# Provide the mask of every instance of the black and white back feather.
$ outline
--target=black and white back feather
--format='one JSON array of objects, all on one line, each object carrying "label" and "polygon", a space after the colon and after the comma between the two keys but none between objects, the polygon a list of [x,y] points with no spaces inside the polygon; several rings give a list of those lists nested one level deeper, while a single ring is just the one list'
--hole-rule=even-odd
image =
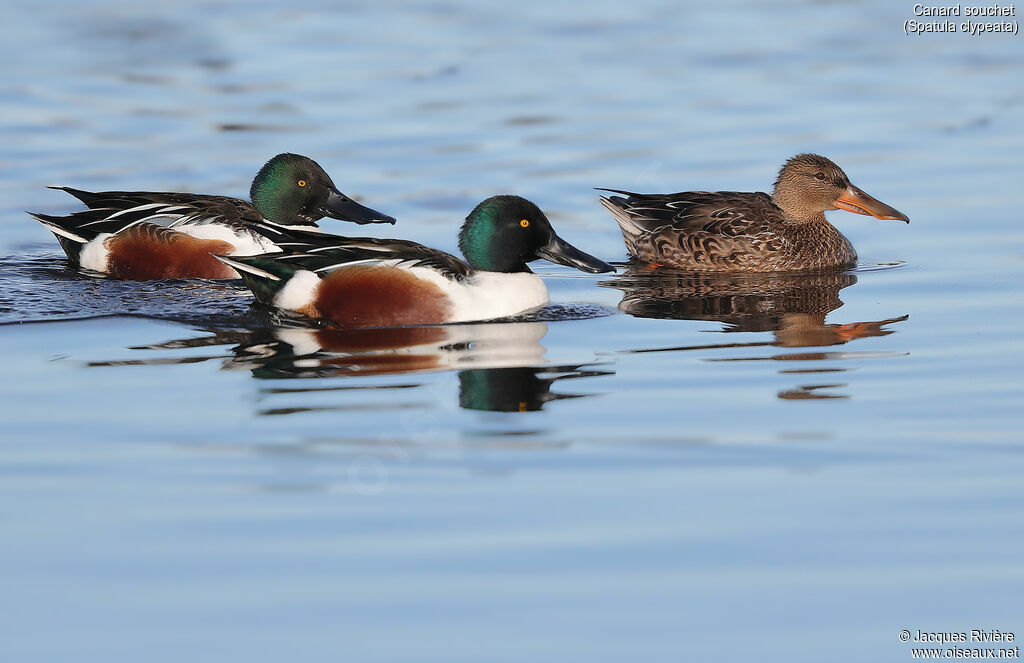
[{"label": "black and white back feather", "polygon": [[365,264],[389,263],[409,267],[424,267],[436,270],[448,278],[460,280],[472,274],[473,270],[466,262],[451,254],[407,240],[371,238],[340,238],[327,244],[322,236],[318,241],[306,243],[300,240],[284,244],[289,252],[263,256],[268,259],[280,260],[299,269],[305,269],[322,275],[343,267]]},{"label": "black and white back feather", "polygon": [[140,223],[147,223],[185,232],[213,224],[229,230],[239,237],[248,237],[255,243],[266,246],[268,241],[282,251],[300,251],[311,245],[321,244],[333,235],[320,230],[316,225],[288,226],[272,222],[264,218],[251,203],[240,199],[222,196],[171,192],[140,192],[118,191],[91,192],[63,186],[49,187],[67,192],[85,204],[87,209],[60,216],[35,213],[29,213],[50,229],[63,244],[67,242],[83,244],[104,233],[115,234]]}]

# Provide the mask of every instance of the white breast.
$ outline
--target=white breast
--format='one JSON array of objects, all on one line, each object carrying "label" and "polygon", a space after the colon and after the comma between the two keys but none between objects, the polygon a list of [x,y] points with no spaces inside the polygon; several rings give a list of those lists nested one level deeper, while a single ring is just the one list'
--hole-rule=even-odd
[{"label": "white breast", "polygon": [[451,322],[463,322],[494,319],[511,316],[544,306],[550,301],[545,283],[536,275],[531,273],[515,273],[479,272],[468,278],[460,281],[449,279],[432,270],[420,267],[413,267],[409,271],[419,277],[434,283],[447,295],[453,305]]}]

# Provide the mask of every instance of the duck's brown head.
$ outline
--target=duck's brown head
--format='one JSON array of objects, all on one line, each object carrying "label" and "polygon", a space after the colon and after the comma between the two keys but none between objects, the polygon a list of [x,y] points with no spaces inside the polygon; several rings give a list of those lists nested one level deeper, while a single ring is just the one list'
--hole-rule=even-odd
[{"label": "duck's brown head", "polygon": [[800,154],[788,160],[781,169],[777,178],[772,196],[773,200],[786,214],[789,220],[796,222],[807,222],[822,218],[825,210],[842,209],[859,214],[870,215],[880,219],[900,220],[909,223],[909,218],[901,212],[869,195],[852,184],[841,168],[827,158],[813,154]]}]

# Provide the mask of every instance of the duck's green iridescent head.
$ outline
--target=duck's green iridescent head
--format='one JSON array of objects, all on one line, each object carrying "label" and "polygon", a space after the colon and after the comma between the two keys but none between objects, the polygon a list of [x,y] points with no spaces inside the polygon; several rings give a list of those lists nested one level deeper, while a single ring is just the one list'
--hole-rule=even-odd
[{"label": "duck's green iridescent head", "polygon": [[533,203],[519,196],[502,195],[492,197],[482,202],[469,214],[459,234],[459,247],[470,265],[477,270],[509,273],[530,271],[526,263],[541,258],[592,273],[615,272],[612,266],[575,248],[557,236],[543,212]]},{"label": "duck's green iridescent head", "polygon": [[252,203],[264,218],[282,225],[313,225],[324,216],[360,224],[373,223],[395,223],[395,219],[357,203],[339,191],[327,173],[312,159],[297,154],[283,153],[272,158],[263,166],[254,179],[250,191]]}]

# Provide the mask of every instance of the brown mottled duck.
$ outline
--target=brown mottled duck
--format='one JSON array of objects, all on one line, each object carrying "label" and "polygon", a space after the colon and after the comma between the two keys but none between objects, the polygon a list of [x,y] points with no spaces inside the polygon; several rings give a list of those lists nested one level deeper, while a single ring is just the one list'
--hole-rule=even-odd
[{"label": "brown mottled duck", "polygon": [[644,262],[690,270],[726,272],[755,272],[817,270],[852,265],[858,258],[853,246],[825,217],[824,211],[839,209],[883,219],[910,221],[906,215],[874,198],[852,184],[844,171],[827,158],[813,154],[799,154],[786,162],[779,172],[772,195],[760,192],[687,192],[668,194],[640,194],[610,189],[601,189],[622,195],[601,197],[601,201],[618,222],[630,255]]}]

